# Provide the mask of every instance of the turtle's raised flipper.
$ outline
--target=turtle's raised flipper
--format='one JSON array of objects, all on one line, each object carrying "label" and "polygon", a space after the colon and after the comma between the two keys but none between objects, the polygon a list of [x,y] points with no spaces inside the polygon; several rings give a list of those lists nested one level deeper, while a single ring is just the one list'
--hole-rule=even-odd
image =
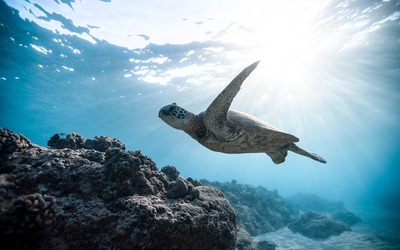
[{"label": "turtle's raised flipper", "polygon": [[227,120],[227,113],[234,98],[240,89],[241,85],[244,81],[258,65],[259,61],[257,61],[244,69],[241,73],[234,78],[230,83],[214,100],[209,106],[206,111],[203,120],[206,127],[212,131],[216,131],[221,129],[225,124]]},{"label": "turtle's raised flipper", "polygon": [[288,150],[289,150],[295,153],[305,156],[322,163],[327,163],[327,161],[322,157],[314,153],[308,151],[299,147],[295,144],[294,143],[290,143],[289,145],[288,143]]}]

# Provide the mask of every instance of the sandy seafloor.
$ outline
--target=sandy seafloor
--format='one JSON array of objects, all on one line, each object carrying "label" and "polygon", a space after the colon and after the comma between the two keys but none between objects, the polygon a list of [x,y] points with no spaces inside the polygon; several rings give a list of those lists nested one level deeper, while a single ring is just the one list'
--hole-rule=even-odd
[{"label": "sandy seafloor", "polygon": [[255,242],[256,241],[268,240],[278,245],[277,249],[295,249],[302,250],[306,249],[315,250],[343,250],[363,249],[367,250],[382,249],[394,250],[400,249],[400,222],[398,212],[393,210],[387,210],[369,207],[358,208],[351,208],[351,210],[356,212],[361,218],[363,222],[353,226],[351,232],[345,232],[338,236],[332,236],[324,240],[314,240],[297,233],[293,233],[286,227],[278,230],[278,231],[265,234],[254,237]]},{"label": "sandy seafloor", "polygon": [[269,233],[255,237],[255,241],[268,240],[273,242],[278,245],[278,249],[300,249],[302,250],[307,249],[322,250],[351,249],[399,249],[399,245],[396,246],[381,239],[374,234],[365,230],[360,227],[354,227],[352,232],[345,232],[338,236],[332,236],[325,240],[315,240],[305,237],[298,233],[293,233],[286,227],[275,232]]}]

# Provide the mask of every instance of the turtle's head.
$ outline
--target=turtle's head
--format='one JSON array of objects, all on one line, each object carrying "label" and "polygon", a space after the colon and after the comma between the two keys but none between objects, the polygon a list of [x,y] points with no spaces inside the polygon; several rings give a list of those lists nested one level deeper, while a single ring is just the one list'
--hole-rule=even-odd
[{"label": "turtle's head", "polygon": [[169,125],[177,129],[184,130],[184,131],[189,130],[192,124],[193,120],[195,116],[194,114],[177,105],[176,106],[176,102],[166,106],[160,109],[159,113],[159,117],[165,122]]}]

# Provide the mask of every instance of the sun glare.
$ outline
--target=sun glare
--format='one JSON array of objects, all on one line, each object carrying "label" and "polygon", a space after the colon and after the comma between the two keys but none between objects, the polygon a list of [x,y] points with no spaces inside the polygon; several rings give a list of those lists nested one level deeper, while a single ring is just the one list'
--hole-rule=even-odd
[{"label": "sun glare", "polygon": [[[258,105],[250,104],[244,99],[239,98],[234,104],[235,108],[245,110],[262,118],[263,113],[273,124],[278,123],[282,113],[291,114],[292,117],[286,119],[286,127],[301,128],[298,122],[303,120],[304,116],[315,115],[322,101],[323,83],[319,82],[320,77],[319,73],[325,66],[322,62],[328,52],[323,42],[328,36],[319,27],[320,15],[327,1],[313,1],[252,1],[243,6],[239,6],[241,13],[238,22],[241,26],[236,27],[237,34],[231,33],[230,39],[237,44],[241,44],[243,48],[233,61],[238,68],[257,60],[262,61],[246,85],[241,91],[241,95],[246,97],[246,99],[257,100]],[[287,119],[291,120],[290,125]]]},{"label": "sun glare", "polygon": [[269,77],[289,83],[296,82],[299,87],[299,80],[306,80],[308,73],[315,66],[315,62],[318,61],[319,51],[315,41],[317,36],[314,23],[317,16],[322,7],[320,1],[276,1],[272,2],[260,1],[254,1],[253,3],[240,6],[242,15],[240,19],[241,24],[248,28],[248,35],[244,36],[237,36],[237,43],[250,45],[251,51],[246,51],[245,55],[249,58],[255,58],[261,60],[267,70]]},{"label": "sun glare", "polygon": [[[259,93],[266,93],[260,97],[269,104],[272,99],[281,102],[280,107],[293,108],[299,99],[305,105],[314,106],[320,101],[317,97],[318,88],[318,74],[324,66],[323,61],[326,51],[323,41],[328,36],[318,29],[319,16],[327,1],[311,1],[276,1],[272,2],[258,1],[251,8],[257,12],[248,10],[242,12],[241,20],[243,24],[249,27],[247,36],[238,36],[238,43],[247,44],[247,50],[239,56],[245,58],[240,62],[247,61],[261,60],[256,77],[257,85],[253,85],[251,92],[257,93],[259,99]],[[279,99],[275,96],[272,95],[279,95]]]}]

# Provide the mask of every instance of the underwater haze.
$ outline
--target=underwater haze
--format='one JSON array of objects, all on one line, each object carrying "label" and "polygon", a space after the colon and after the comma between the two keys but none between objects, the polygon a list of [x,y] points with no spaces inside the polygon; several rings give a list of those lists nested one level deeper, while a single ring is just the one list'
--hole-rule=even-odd
[{"label": "underwater haze", "polygon": [[[399,224],[400,214],[400,1],[344,0],[264,1],[260,0],[234,1],[227,0],[161,1],[100,0],[96,1],[50,0],[0,0],[0,126],[23,134],[36,144],[46,146],[49,138],[56,133],[66,134],[76,132],[87,138],[101,135],[118,138],[131,150],[140,150],[155,161],[159,168],[168,165],[176,166],[182,176],[222,182],[234,180],[238,182],[277,190],[281,196],[288,196],[299,192],[316,194],[331,200],[340,200],[350,207],[372,206],[391,211]],[[226,154],[210,151],[184,133],[165,124],[158,116],[158,109],[173,102],[195,113],[202,112],[229,82],[245,67],[260,59],[260,64],[244,83],[230,108],[251,114],[300,139],[297,145],[323,156],[327,161],[326,165],[290,152],[284,163],[276,166],[266,154]]]}]

